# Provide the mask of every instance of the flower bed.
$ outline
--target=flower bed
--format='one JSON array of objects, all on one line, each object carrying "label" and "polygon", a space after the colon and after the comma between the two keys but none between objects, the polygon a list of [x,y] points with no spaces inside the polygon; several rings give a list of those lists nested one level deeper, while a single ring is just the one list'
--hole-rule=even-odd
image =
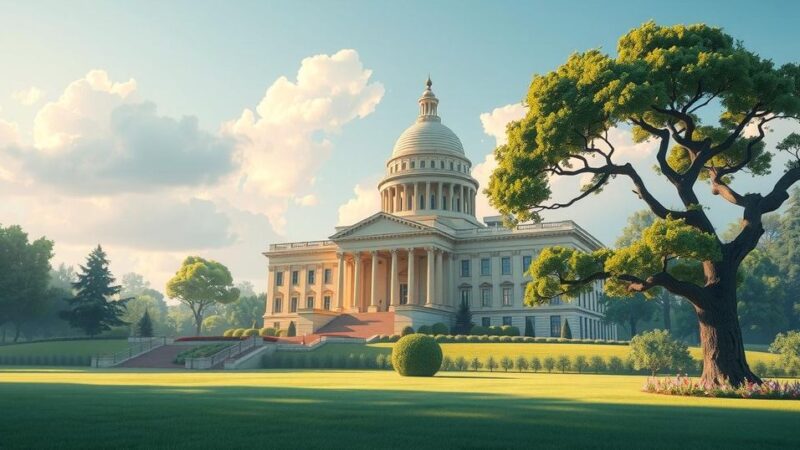
[{"label": "flower bed", "polygon": [[[619,345],[629,345],[629,341],[608,340],[596,339],[572,339],[549,337],[509,336],[487,335],[433,335],[437,342],[442,343],[547,343],[580,344]],[[400,339],[401,335],[379,335],[369,342],[391,343],[396,342]]]},{"label": "flower bed", "polygon": [[800,400],[800,382],[780,382],[773,380],[766,380],[760,384],[747,382],[746,384],[736,387],[729,384],[720,386],[715,385],[709,386],[705,385],[698,380],[681,375],[675,377],[661,378],[648,378],[643,387],[643,391],[655,394],[712,397],[737,398],[776,399]]},{"label": "flower bed", "polygon": [[174,361],[177,364],[184,364],[187,358],[201,358],[211,356],[228,347],[231,344],[213,344],[211,345],[205,345],[196,347],[179,353],[176,357]]}]

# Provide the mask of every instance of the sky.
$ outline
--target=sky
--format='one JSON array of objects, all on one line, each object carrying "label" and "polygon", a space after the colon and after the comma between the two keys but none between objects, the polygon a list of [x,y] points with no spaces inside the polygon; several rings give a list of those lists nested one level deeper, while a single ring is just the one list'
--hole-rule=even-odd
[{"label": "sky", "polygon": [[[503,141],[505,125],[525,113],[520,103],[533,75],[555,70],[573,52],[596,48],[613,55],[618,37],[649,19],[665,25],[702,22],[721,27],[754,51],[779,63],[796,62],[800,53],[800,4],[789,2],[697,2],[627,2],[441,1],[437,2],[323,1],[73,1],[0,2],[0,225],[20,224],[33,238],[45,236],[56,241],[54,263],[77,266],[97,243],[107,249],[115,275],[138,271],[160,291],[187,255],[199,255],[224,262],[237,282],[248,281],[265,290],[267,261],[262,253],[270,243],[325,239],[338,224],[350,224],[378,210],[376,186],[397,136],[417,117],[417,100],[430,73],[443,122],[456,132],[475,166],[473,174],[484,186],[494,165],[490,152]],[[607,244],[612,244],[631,213],[643,207],[622,179],[598,196],[544,217],[546,221],[572,219]],[[631,143],[628,129],[615,130],[622,156],[647,173],[646,180],[668,205],[677,199],[652,172],[652,145]],[[722,227],[737,219],[738,211],[707,195],[708,204],[719,212],[716,224]],[[574,180],[554,181],[556,200],[578,188]],[[760,191],[777,173],[763,180],[737,179],[743,190]],[[779,122],[766,144],[771,145],[797,125]],[[484,198],[480,198],[478,216],[494,213]]]}]

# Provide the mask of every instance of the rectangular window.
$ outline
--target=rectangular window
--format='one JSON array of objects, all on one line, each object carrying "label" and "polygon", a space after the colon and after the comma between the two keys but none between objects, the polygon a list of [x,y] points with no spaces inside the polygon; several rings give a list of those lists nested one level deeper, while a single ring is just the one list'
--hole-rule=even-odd
[{"label": "rectangular window", "polygon": [[512,317],[510,316],[504,316],[502,319],[502,324],[505,326],[511,326],[512,324]]},{"label": "rectangular window", "polygon": [[523,271],[526,272],[529,270],[532,263],[532,256],[528,255],[524,255],[522,258]]},{"label": "rectangular window", "polygon": [[430,202],[430,209],[436,209],[436,197],[435,195],[431,195]]},{"label": "rectangular window", "polygon": [[468,259],[464,259],[462,260],[461,261],[461,277],[470,277],[470,272],[471,261]]},{"label": "rectangular window", "polygon": [[292,271],[291,276],[292,285],[298,285],[299,283],[299,271],[295,271]]},{"label": "rectangular window", "polygon": [[331,308],[331,296],[324,296],[323,299],[323,309],[328,310],[332,309]]},{"label": "rectangular window", "polygon": [[315,284],[315,270],[312,269],[307,271],[307,282],[310,286],[311,285]]},{"label": "rectangular window", "polygon": [[482,320],[482,325],[483,327],[487,327],[491,326],[491,321],[489,317],[483,317]]},{"label": "rectangular window", "polygon": [[295,313],[297,310],[298,301],[297,297],[292,297],[290,300],[290,308],[289,312],[291,313]]},{"label": "rectangular window", "polygon": [[426,160],[425,162],[424,160],[420,162],[420,168],[424,169],[426,164]]},{"label": "rectangular window", "polygon": [[404,283],[400,283],[400,304],[403,305],[407,304],[408,300],[408,284]]},{"label": "rectangular window", "polygon": [[487,276],[491,275],[491,271],[490,260],[489,258],[483,258],[480,261],[481,276]]},{"label": "rectangular window", "polygon": [[280,329],[280,322],[277,321],[273,323],[273,328],[277,329],[276,330]]},{"label": "rectangular window", "polygon": [[314,298],[313,296],[309,296],[307,297],[306,308],[309,309],[313,309],[314,307]]},{"label": "rectangular window", "polygon": [[461,292],[461,304],[467,306],[471,306],[470,299],[470,295],[471,291],[468,289],[462,289]]},{"label": "rectangular window", "polygon": [[325,268],[323,274],[323,282],[326,284],[330,284],[332,281],[332,269],[328,268]]},{"label": "rectangular window", "polygon": [[425,198],[424,194],[421,194],[419,197],[419,209],[425,209]]},{"label": "rectangular window", "polygon": [[533,316],[528,316],[524,319],[526,320],[525,330],[524,332],[525,336],[535,337],[535,320]]},{"label": "rectangular window", "polygon": [[273,302],[273,312],[276,313],[281,313],[282,311],[282,299],[280,298],[275,298]]},{"label": "rectangular window", "polygon": [[550,316],[550,337],[560,337],[561,331],[561,318],[559,315]]},{"label": "rectangular window", "polygon": [[442,205],[442,209],[446,210],[449,209],[448,206],[447,200],[447,196],[443,196]]},{"label": "rectangular window", "polygon": [[481,306],[486,307],[492,306],[491,305],[491,289],[489,288],[482,288],[481,291]]},{"label": "rectangular window", "polygon": [[411,161],[410,166],[413,170],[415,167],[415,161]]},{"label": "rectangular window", "polygon": [[506,287],[502,289],[502,298],[503,306],[511,306],[512,304],[512,288],[508,287]]},{"label": "rectangular window", "polygon": [[501,260],[501,274],[504,275],[511,275],[511,258],[509,257],[502,257]]},{"label": "rectangular window", "polygon": [[559,305],[562,303],[560,297],[557,297],[549,299],[549,304],[552,305]]},{"label": "rectangular window", "polygon": [[277,271],[275,274],[275,282],[276,286],[283,286],[283,278],[284,272],[282,271]]}]

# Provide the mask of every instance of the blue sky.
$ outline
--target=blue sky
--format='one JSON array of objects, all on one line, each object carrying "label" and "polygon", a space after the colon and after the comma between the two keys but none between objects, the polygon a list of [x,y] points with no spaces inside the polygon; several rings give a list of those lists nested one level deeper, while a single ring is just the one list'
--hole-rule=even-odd
[{"label": "blue sky", "polygon": [[[342,102],[358,102],[365,110],[341,110],[335,127],[310,124],[302,130],[319,160],[304,167],[305,174],[279,188],[268,185],[277,168],[302,150],[277,151],[250,163],[262,166],[240,177],[239,185],[262,177],[261,186],[246,199],[233,188],[219,188],[226,176],[225,165],[212,157],[193,158],[166,152],[163,161],[155,154],[139,162],[150,167],[139,167],[127,160],[101,171],[77,167],[66,159],[41,158],[5,168],[16,176],[4,183],[0,166],[0,194],[11,201],[0,207],[0,224],[20,223],[34,235],[47,235],[57,241],[57,261],[76,265],[96,242],[106,243],[118,273],[134,270],[145,274],[159,289],[184,254],[197,253],[220,259],[231,267],[237,279],[250,281],[263,288],[265,263],[259,252],[272,241],[323,239],[331,233],[343,205],[354,198],[357,183],[370,193],[398,135],[413,121],[425,77],[431,73],[444,122],[460,136],[470,158],[478,165],[497,143],[480,115],[520,101],[533,74],[555,69],[570,53],[598,47],[612,54],[619,36],[650,18],[662,24],[704,22],[723,27],[749,48],[780,63],[798,60],[800,37],[796,24],[800,6],[791,2],[684,2],[555,2],[489,1],[427,2],[336,1],[318,2],[86,1],[38,2],[0,2],[0,54],[5,55],[0,78],[0,120],[16,126],[18,148],[36,143],[34,120],[49,102],[57,102],[68,87],[94,70],[104,71],[109,82],[98,81],[116,103],[124,93],[128,117],[147,121],[168,142],[201,142],[208,155],[230,144],[220,137],[223,125],[240,119],[245,109],[254,110],[280,76],[294,83],[304,58],[352,49],[358,57],[346,61],[368,78],[359,94]],[[551,219],[574,218],[606,243],[614,242],[626,215],[639,207],[624,187],[597,203],[580,203],[574,210]],[[169,220],[158,221],[147,215],[177,216],[172,222],[183,234],[166,230]],[[85,107],[102,109],[106,100],[93,98]],[[70,182],[68,174],[88,170],[79,182]],[[291,142],[291,127],[284,127],[284,142]],[[725,220],[733,220],[735,211],[723,208]],[[155,111],[130,105],[150,104]],[[96,139],[109,137],[104,127]],[[135,79],[135,89],[123,83]],[[73,218],[84,206],[91,209]],[[236,131],[251,137],[255,131]]]}]

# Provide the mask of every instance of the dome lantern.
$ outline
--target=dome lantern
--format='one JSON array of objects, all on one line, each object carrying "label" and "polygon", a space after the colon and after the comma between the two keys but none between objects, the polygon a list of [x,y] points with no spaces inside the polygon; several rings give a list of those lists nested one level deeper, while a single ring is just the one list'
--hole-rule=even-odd
[{"label": "dome lantern", "polygon": [[420,113],[417,120],[418,122],[427,121],[433,121],[440,122],[441,120],[437,114],[438,100],[431,89],[432,83],[429,75],[426,84],[426,88],[418,102],[420,106]]}]

